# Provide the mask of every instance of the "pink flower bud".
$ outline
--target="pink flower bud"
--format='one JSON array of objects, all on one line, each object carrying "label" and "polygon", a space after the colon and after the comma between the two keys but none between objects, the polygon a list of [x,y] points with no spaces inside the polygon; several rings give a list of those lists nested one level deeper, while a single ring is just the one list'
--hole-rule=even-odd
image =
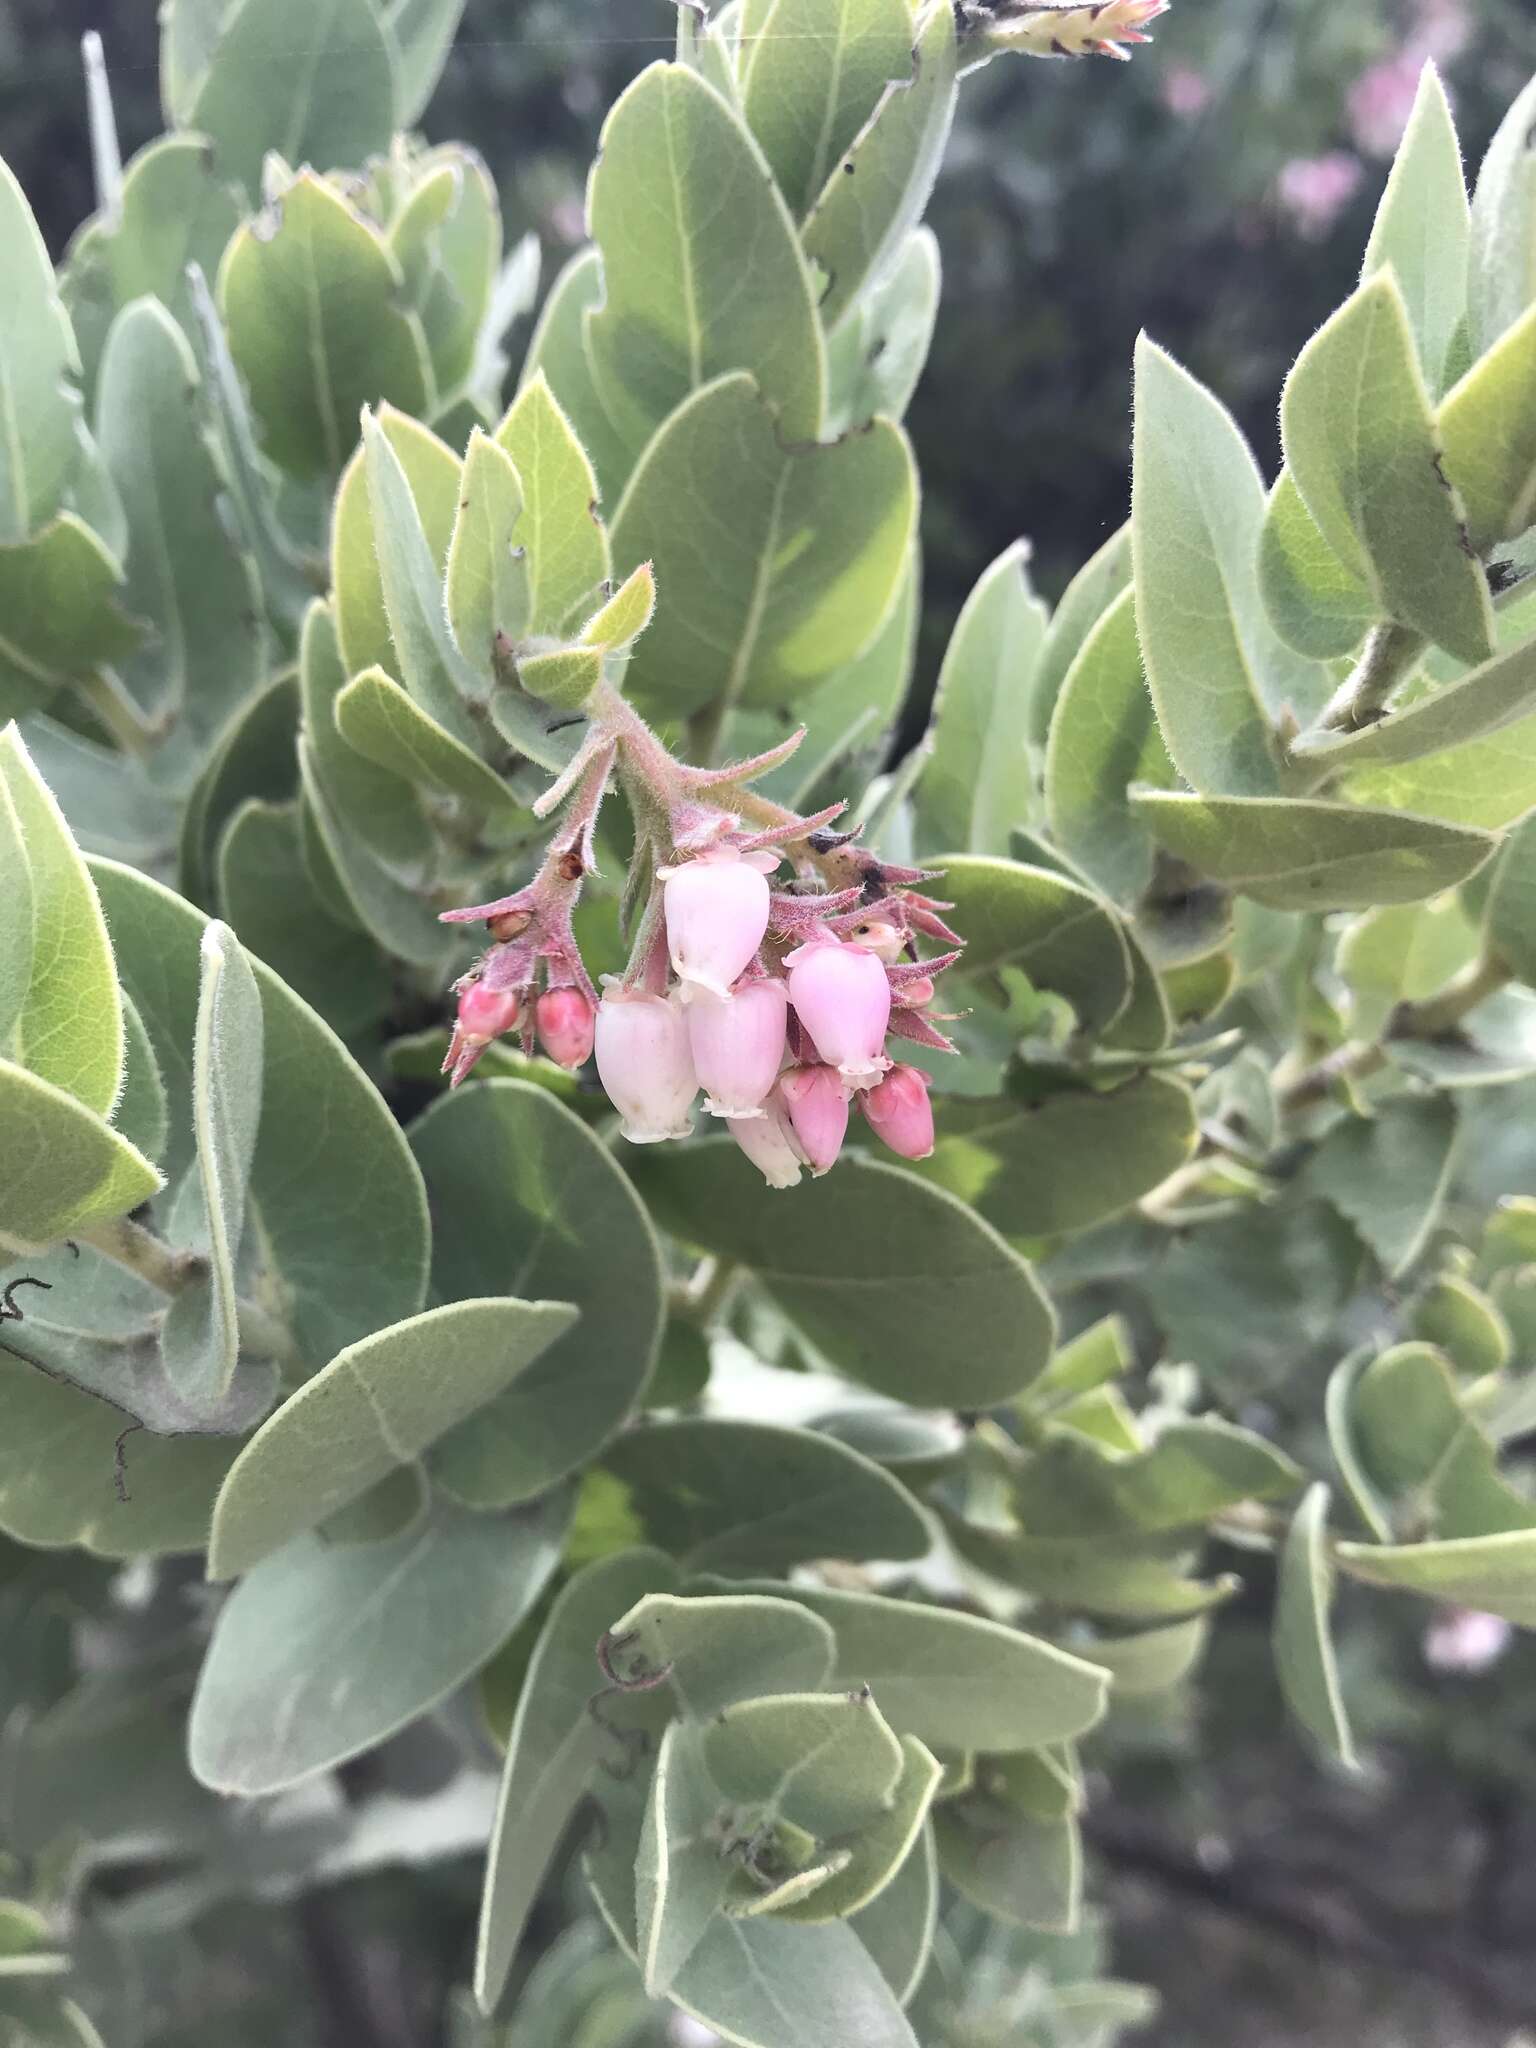
[{"label": "pink flower bud", "polygon": [[849,1090],[836,1072],[827,1064],[793,1068],[781,1078],[778,1091],[799,1149],[817,1178],[826,1173],[835,1163],[843,1144],[849,1117]]},{"label": "pink flower bud", "polygon": [[900,959],[907,943],[906,934],[894,923],[881,919],[868,919],[853,928],[849,936],[852,942],[873,953],[887,965],[893,964]]},{"label": "pink flower bud", "polygon": [[770,899],[768,880],[758,867],[729,848],[704,854],[664,873],[664,907],[671,964],[681,981],[724,997],[753,960],[766,931]]},{"label": "pink flower bud", "polygon": [[547,1056],[561,1066],[574,1070],[584,1064],[593,1051],[595,1021],[592,1003],[581,990],[571,987],[547,989],[538,999],[535,1014],[539,1040]]},{"label": "pink flower bud", "polygon": [[595,1048],[599,1078],[623,1119],[624,1136],[634,1143],[649,1143],[690,1134],[690,1110],[698,1088],[688,1048],[686,1021],[677,998],[622,991],[604,995],[595,1020]]},{"label": "pink flower bud", "polygon": [[737,1119],[762,1115],[761,1106],[777,1078],[786,1048],[787,992],[782,981],[761,979],[744,983],[735,993],[722,998],[699,989],[686,1007],[689,1041],[695,1074],[706,1092],[705,1109],[711,1114]]},{"label": "pink flower bud", "polygon": [[516,1026],[521,1008],[517,990],[492,989],[476,981],[464,989],[460,996],[457,1015],[458,1029],[466,1041],[486,1043]]},{"label": "pink flower bud", "polygon": [[728,1119],[727,1129],[745,1154],[761,1171],[770,1187],[780,1190],[798,1184],[805,1158],[796,1140],[779,1092],[775,1090],[764,1104],[761,1113],[748,1118]]},{"label": "pink flower bud", "polygon": [[823,1061],[836,1068],[849,1087],[870,1086],[891,1064],[882,1052],[891,1010],[891,993],[884,966],[874,953],[826,938],[798,948],[787,957],[790,1002]]},{"label": "pink flower bud", "polygon": [[521,1010],[519,991],[512,988],[492,988],[480,981],[470,981],[460,988],[455,1026],[441,1071],[451,1076],[450,1085],[456,1087],[466,1078],[487,1046],[496,1038],[517,1025]]},{"label": "pink flower bud", "polygon": [[935,1147],[934,1120],[928,1093],[928,1077],[907,1064],[897,1064],[872,1088],[860,1097],[866,1119],[883,1142],[901,1157],[917,1161],[929,1156]]},{"label": "pink flower bud", "polygon": [[931,976],[920,976],[893,990],[893,1001],[898,1008],[913,1010],[921,1009],[933,1000],[935,995],[935,983]]}]

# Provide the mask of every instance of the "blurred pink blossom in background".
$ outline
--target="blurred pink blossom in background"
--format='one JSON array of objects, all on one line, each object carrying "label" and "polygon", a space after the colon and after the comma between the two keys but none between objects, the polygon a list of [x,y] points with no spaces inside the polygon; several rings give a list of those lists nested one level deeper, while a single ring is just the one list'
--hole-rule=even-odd
[{"label": "blurred pink blossom in background", "polygon": [[1161,98],[1169,112],[1180,118],[1190,119],[1201,113],[1210,102],[1211,88],[1204,76],[1192,66],[1174,64],[1162,74],[1160,85]]},{"label": "blurred pink blossom in background", "polygon": [[1359,158],[1346,151],[1336,150],[1316,157],[1291,159],[1282,169],[1276,182],[1276,197],[1302,237],[1317,241],[1327,234],[1337,216],[1354,195],[1364,177],[1364,167]]},{"label": "blurred pink blossom in background", "polygon": [[1426,1629],[1423,1644],[1424,1661],[1433,1669],[1442,1672],[1476,1675],[1488,1669],[1504,1655],[1514,1633],[1509,1622],[1488,1612],[1460,1607],[1447,1607]]},{"label": "blurred pink blossom in background", "polygon": [[1369,68],[1353,85],[1348,100],[1350,128],[1357,147],[1366,155],[1389,159],[1394,153],[1409,120],[1424,63],[1430,60],[1442,65],[1459,55],[1470,33],[1463,0],[1419,0],[1412,25],[1402,47],[1391,57]]},{"label": "blurred pink blossom in background", "polygon": [[[1425,63],[1445,64],[1456,58],[1471,34],[1464,0],[1417,0],[1405,37],[1394,54],[1368,67],[1351,86],[1347,98],[1347,122],[1353,150],[1340,148],[1316,156],[1293,158],[1280,172],[1273,191],[1277,205],[1304,239],[1321,240],[1358,190],[1366,172],[1362,158],[1391,159],[1410,118]],[[1164,94],[1172,111],[1183,112],[1168,90]]]}]

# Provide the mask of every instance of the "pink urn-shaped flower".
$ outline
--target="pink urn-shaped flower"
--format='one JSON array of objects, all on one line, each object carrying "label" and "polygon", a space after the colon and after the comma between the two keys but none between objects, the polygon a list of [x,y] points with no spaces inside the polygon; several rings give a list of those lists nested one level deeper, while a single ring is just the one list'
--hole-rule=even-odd
[{"label": "pink urn-shaped flower", "polygon": [[686,1021],[677,998],[620,990],[606,993],[598,1007],[594,1035],[598,1073],[605,1090],[621,1114],[625,1138],[635,1143],[651,1143],[689,1135],[697,1083],[689,1051]]},{"label": "pink urn-shaped flower", "polygon": [[769,917],[770,893],[766,876],[754,862],[730,848],[712,850],[664,872],[664,909],[671,965],[688,993],[696,986],[724,998],[752,962],[764,937]]},{"label": "pink urn-shaped flower", "polygon": [[891,1012],[891,991],[884,964],[873,952],[829,938],[820,938],[798,948],[787,957],[789,996],[797,1017],[824,1062],[835,1069],[851,1088],[872,1085],[891,1064],[882,1051]]},{"label": "pink urn-shaped flower", "polygon": [[728,1119],[727,1128],[739,1147],[760,1171],[771,1188],[782,1189],[798,1185],[805,1156],[797,1142],[779,1091],[775,1089],[762,1106],[761,1112],[748,1118]]},{"label": "pink urn-shaped flower", "polygon": [[860,1097],[866,1119],[883,1142],[900,1156],[912,1160],[924,1159],[932,1153],[935,1141],[934,1122],[927,1077],[916,1068],[898,1063],[873,1087]]},{"label": "pink urn-shaped flower", "polygon": [[849,1118],[849,1088],[829,1065],[812,1065],[794,1068],[782,1077],[778,1089],[796,1143],[815,1177],[821,1177],[835,1164],[843,1145]]},{"label": "pink urn-shaped flower", "polygon": [[786,1049],[787,992],[782,981],[760,979],[742,984],[735,992],[722,998],[699,989],[687,1006],[687,1025],[695,1075],[706,1093],[705,1108],[710,1114],[737,1119],[762,1116],[761,1105],[775,1083]]}]

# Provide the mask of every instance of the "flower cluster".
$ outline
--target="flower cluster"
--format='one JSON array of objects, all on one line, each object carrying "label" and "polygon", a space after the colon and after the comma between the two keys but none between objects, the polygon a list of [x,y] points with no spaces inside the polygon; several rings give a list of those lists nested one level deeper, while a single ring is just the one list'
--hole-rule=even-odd
[{"label": "flower cluster", "polygon": [[[459,1013],[444,1069],[457,1086],[494,1038],[515,1030],[569,1069],[595,1054],[597,1073],[632,1143],[687,1137],[699,1098],[776,1188],[795,1185],[803,1167],[820,1176],[837,1161],[856,1104],[879,1139],[903,1158],[925,1158],[935,1141],[926,1075],[887,1052],[892,1038],[953,1051],[929,1014],[937,976],[958,957],[959,941],[942,920],[945,905],[916,892],[929,873],[882,863],[832,826],[842,805],[805,818],[750,792],[747,784],[790,755],[802,735],[751,761],[709,771],[677,762],[615,692],[589,706],[590,736],[539,808],[568,807],[537,877],[513,896],[446,914],[448,921],[484,920],[493,944],[456,987]],[[595,869],[592,833],[611,778],[623,787],[636,823],[636,850],[627,901],[643,905],[628,970],[595,990],[580,959],[570,920],[584,878]],[[923,958],[921,940],[947,949]]]},{"label": "flower cluster", "polygon": [[1169,10],[1170,0],[1016,0],[959,0],[958,11],[962,36],[981,58],[1006,50],[1038,57],[1064,59],[1098,54],[1127,62],[1131,52],[1123,46],[1151,43],[1145,26]]}]

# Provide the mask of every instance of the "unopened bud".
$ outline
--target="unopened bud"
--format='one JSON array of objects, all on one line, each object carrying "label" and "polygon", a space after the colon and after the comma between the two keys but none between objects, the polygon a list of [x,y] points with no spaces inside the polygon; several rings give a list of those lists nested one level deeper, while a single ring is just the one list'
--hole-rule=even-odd
[{"label": "unopened bud", "polygon": [[694,1070],[706,1093],[705,1108],[710,1114],[739,1119],[762,1115],[761,1106],[777,1078],[786,1048],[787,993],[783,981],[760,979],[743,984],[736,992],[721,998],[699,989],[687,1007],[687,1023]]},{"label": "unopened bud", "polygon": [[516,989],[494,989],[479,981],[471,981],[460,987],[456,1023],[441,1071],[450,1076],[450,1085],[455,1088],[466,1078],[487,1046],[496,1038],[517,1026],[521,1012],[520,996]]},{"label": "unopened bud", "polygon": [[849,1089],[829,1065],[811,1065],[792,1069],[781,1078],[778,1091],[798,1146],[816,1178],[826,1173],[836,1162],[845,1138],[849,1115]]},{"label": "unopened bud", "polygon": [[597,1011],[594,1036],[598,1072],[604,1088],[623,1118],[624,1135],[633,1143],[651,1143],[688,1135],[691,1127],[690,1110],[698,1088],[689,1052],[685,1019],[676,997],[621,992],[605,995]]},{"label": "unopened bud", "polygon": [[917,1069],[905,1064],[896,1064],[876,1086],[860,1097],[866,1119],[879,1138],[898,1155],[914,1161],[931,1155],[935,1144],[934,1121],[928,1090],[928,1078]]},{"label": "unopened bud", "polygon": [[896,925],[886,920],[870,919],[856,926],[849,935],[852,942],[871,952],[885,964],[894,964],[901,956],[907,944],[906,934]]},{"label": "unopened bud", "polygon": [[893,1002],[897,1007],[905,1009],[921,1009],[934,1000],[935,984],[930,976],[920,976],[893,990]]},{"label": "unopened bud", "polygon": [[669,952],[674,971],[685,985],[696,985],[724,998],[754,959],[767,928],[771,895],[765,874],[730,848],[698,856],[669,871],[664,880],[664,903]]},{"label": "unopened bud", "polygon": [[583,1065],[593,1052],[595,1019],[592,1003],[582,991],[573,987],[547,989],[538,999],[535,1016],[539,1040],[548,1057],[561,1066],[573,1070]]},{"label": "unopened bud", "polygon": [[460,995],[457,1017],[459,1033],[469,1042],[484,1044],[514,1028],[519,1020],[521,1009],[518,991],[509,989],[492,989],[480,982],[473,982]]},{"label": "unopened bud", "polygon": [[873,953],[825,937],[798,948],[787,959],[790,998],[798,1018],[823,1061],[835,1068],[849,1087],[870,1086],[890,1065],[882,1051],[891,1009],[891,992],[884,965]]}]

